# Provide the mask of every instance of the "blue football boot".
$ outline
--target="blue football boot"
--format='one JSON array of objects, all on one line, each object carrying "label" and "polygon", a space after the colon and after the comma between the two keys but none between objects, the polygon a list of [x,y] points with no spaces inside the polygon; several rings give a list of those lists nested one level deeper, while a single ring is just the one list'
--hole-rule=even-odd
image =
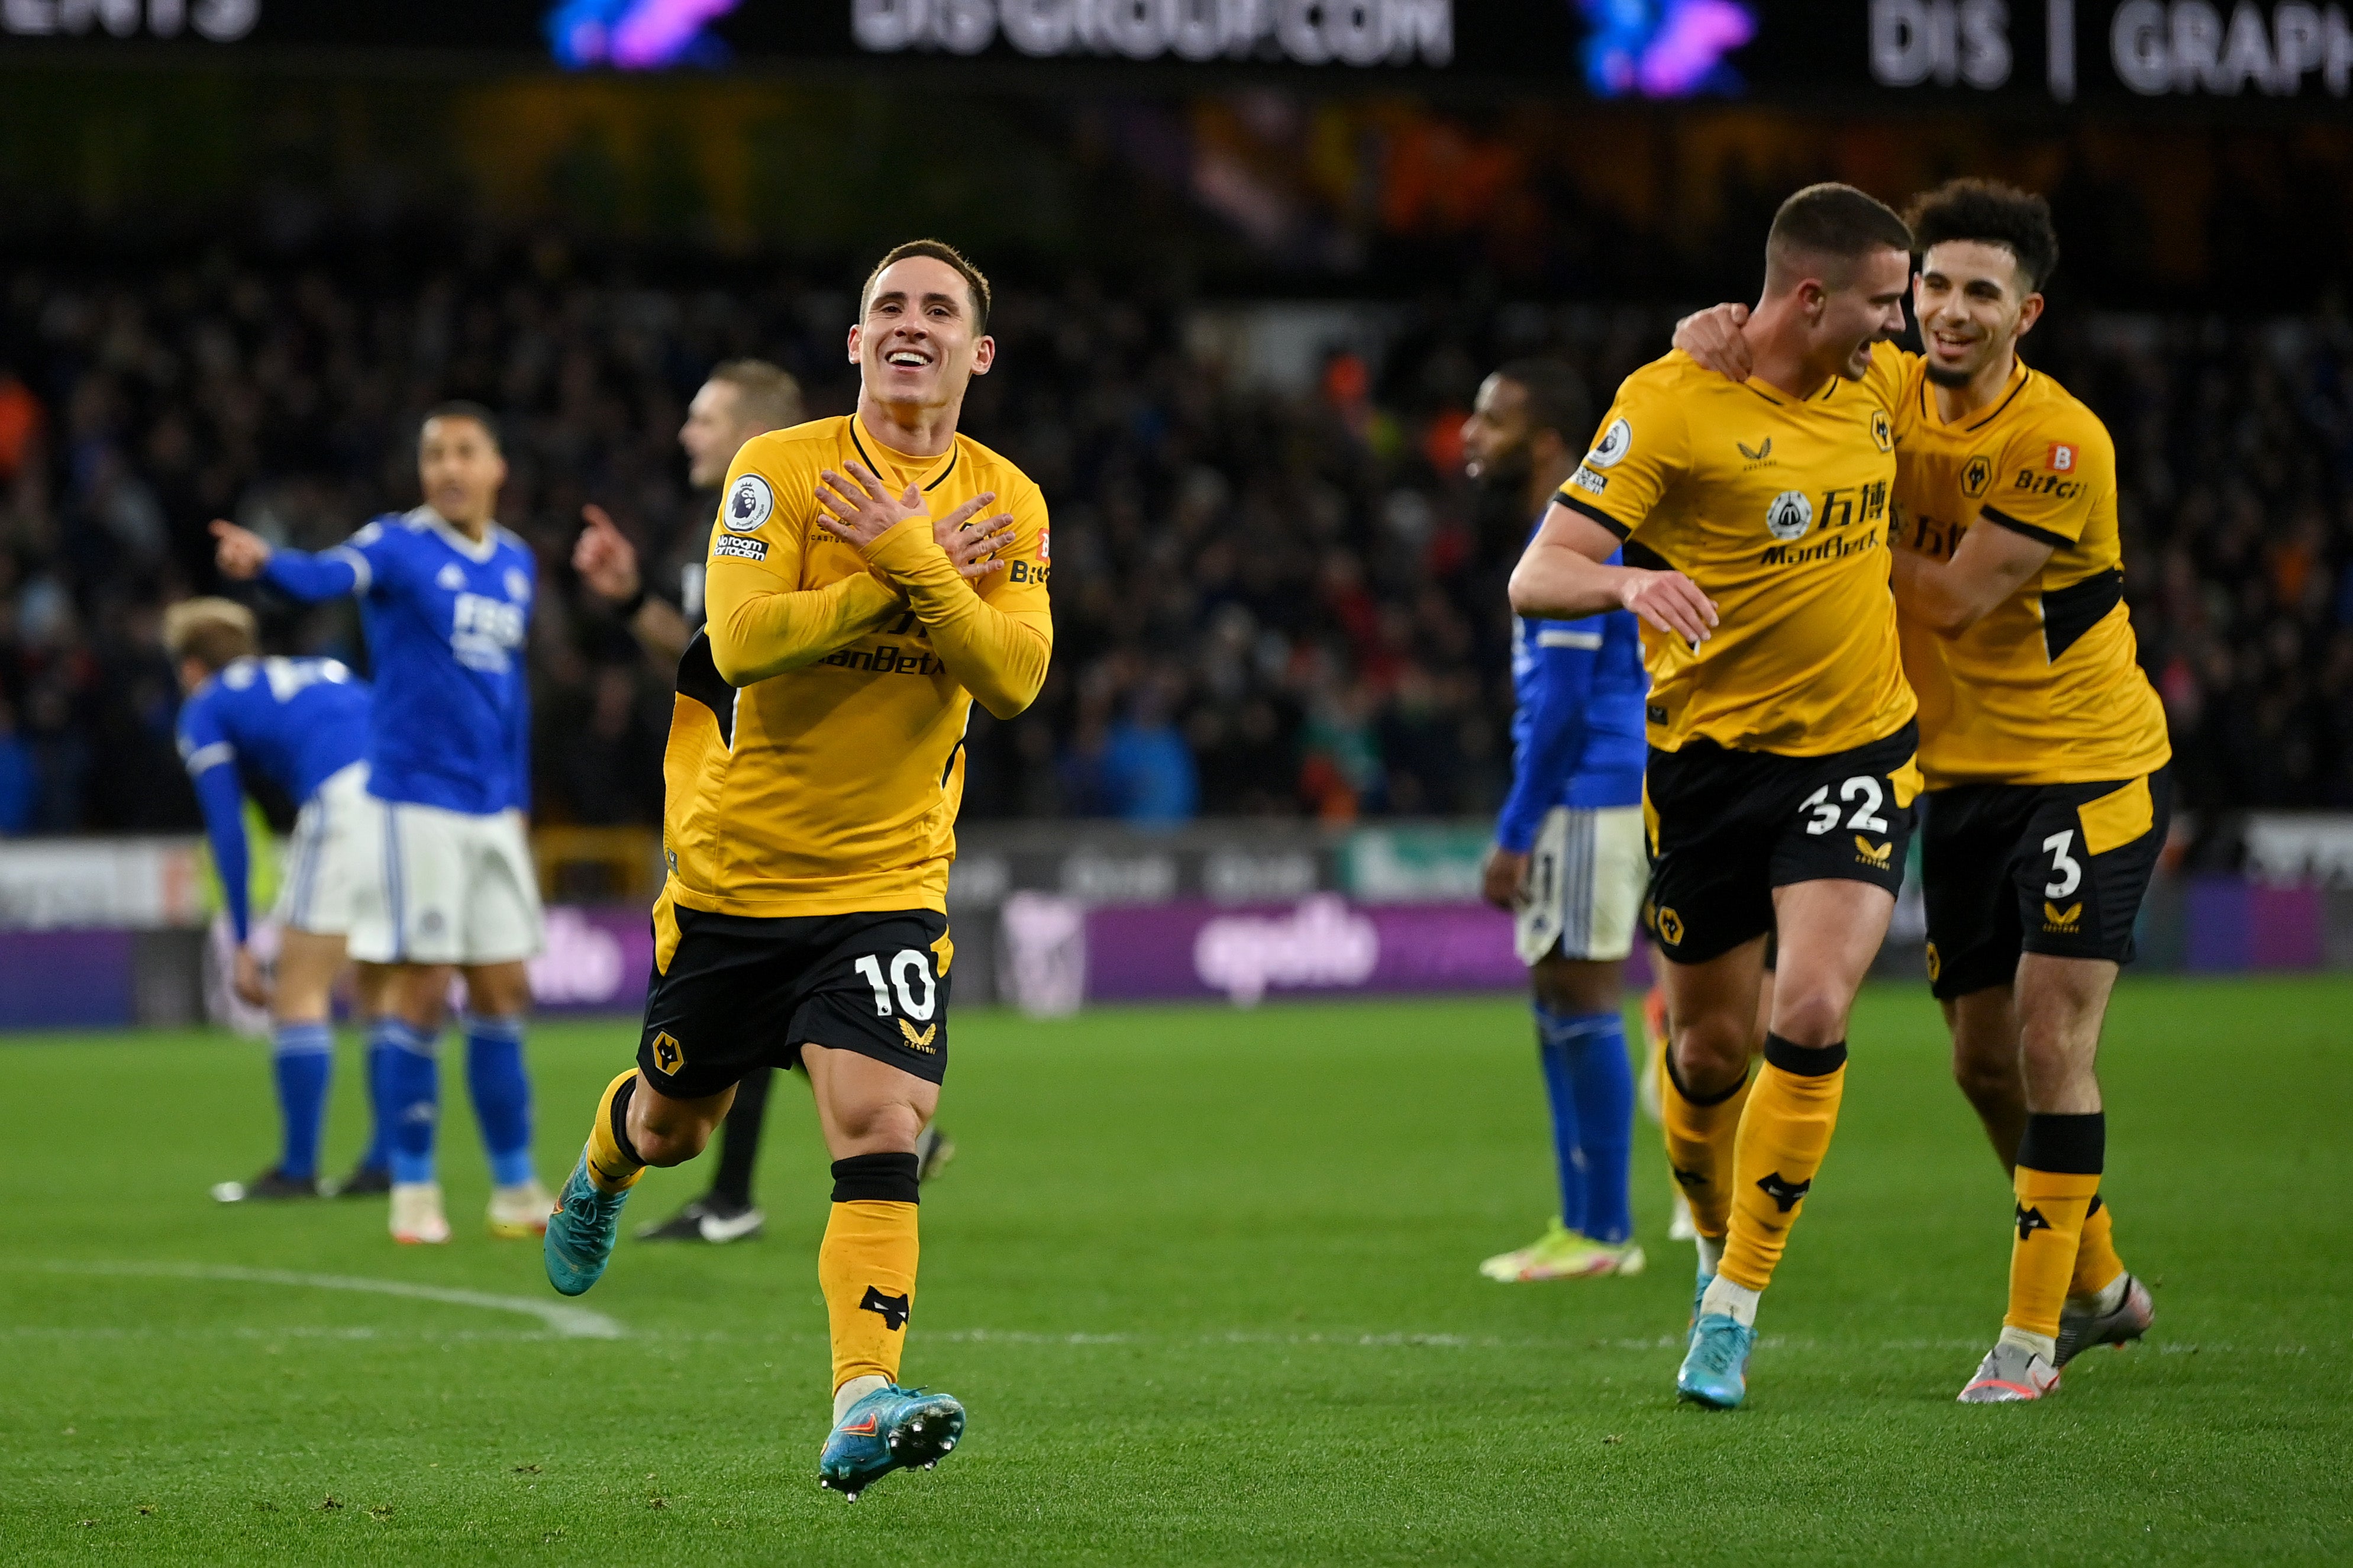
[{"label": "blue football boot", "polygon": [[839,1490],[851,1502],[869,1486],[894,1469],[920,1467],[928,1469],[956,1446],[965,1425],[965,1413],[958,1401],[949,1395],[886,1384],[858,1400],[836,1425],[820,1452],[820,1489]]},{"label": "blue football boot", "polygon": [[1698,1323],[1702,1315],[1704,1295],[1716,1276],[1702,1268],[1697,1276],[1690,1318],[1687,1322],[1687,1351],[1692,1339],[1695,1336]]},{"label": "blue football boot", "polygon": [[1694,1330],[1691,1344],[1677,1377],[1678,1398],[1716,1410],[1731,1410],[1742,1404],[1746,1388],[1745,1369],[1756,1338],[1754,1328],[1743,1326],[1726,1313],[1710,1313],[1700,1318]]},{"label": "blue football boot", "polygon": [[543,1254],[549,1281],[559,1293],[574,1298],[588,1290],[604,1273],[617,1239],[618,1214],[628,1197],[628,1191],[608,1195],[589,1180],[585,1150],[564,1188],[544,1233]]}]

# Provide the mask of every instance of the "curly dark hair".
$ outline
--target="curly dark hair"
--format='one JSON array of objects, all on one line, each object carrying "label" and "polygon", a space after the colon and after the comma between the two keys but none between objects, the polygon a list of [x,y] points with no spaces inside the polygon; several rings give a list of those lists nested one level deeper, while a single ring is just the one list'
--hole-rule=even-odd
[{"label": "curly dark hair", "polygon": [[2020,266],[2028,293],[2042,288],[2058,264],[2059,244],[2048,203],[2043,196],[1994,180],[1956,178],[1914,198],[1905,215],[1921,251],[1947,241],[1976,241],[2009,249]]}]

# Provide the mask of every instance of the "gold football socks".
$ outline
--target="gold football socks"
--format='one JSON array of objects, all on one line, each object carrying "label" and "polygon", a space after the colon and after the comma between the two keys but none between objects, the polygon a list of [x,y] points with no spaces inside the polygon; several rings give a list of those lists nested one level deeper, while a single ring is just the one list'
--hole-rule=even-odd
[{"label": "gold football socks", "polygon": [[1662,1126],[1672,1177],[1690,1203],[1694,1226],[1700,1238],[1721,1246],[1731,1213],[1735,1141],[1751,1084],[1746,1074],[1728,1087],[1706,1097],[1694,1097],[1681,1085],[1671,1045],[1661,1056],[1659,1087]]},{"label": "gold football socks", "polygon": [[613,1079],[603,1095],[587,1141],[586,1161],[589,1179],[601,1191],[610,1195],[627,1191],[638,1181],[645,1168],[628,1137],[626,1128],[628,1109],[638,1079],[634,1066]]},{"label": "gold football socks", "polygon": [[833,1204],[818,1256],[818,1277],[828,1308],[833,1365],[832,1388],[839,1393],[855,1379],[896,1383],[913,1297],[918,1259],[918,1159],[913,1153],[871,1153],[835,1161]]},{"label": "gold football socks", "polygon": [[1761,1066],[1740,1118],[1735,1151],[1731,1219],[1717,1285],[1710,1287],[1706,1311],[1726,1310],[1744,1322],[1753,1322],[1755,1296],[1769,1284],[1793,1224],[1830,1145],[1842,1095],[1847,1049],[1843,1042],[1819,1047],[1802,1046],[1768,1032]]},{"label": "gold football socks", "polygon": [[2104,1159],[2105,1115],[2030,1113],[2021,1141],[2014,1178],[2015,1229],[2003,1338],[2052,1360],[2062,1310],[2077,1262],[2087,1212],[2096,1194]]},{"label": "gold football socks", "polygon": [[2113,1240],[2113,1213],[2104,1197],[2094,1194],[2087,1209],[2067,1291],[2068,1297],[2087,1298],[2098,1296],[2125,1273],[2125,1266]]}]

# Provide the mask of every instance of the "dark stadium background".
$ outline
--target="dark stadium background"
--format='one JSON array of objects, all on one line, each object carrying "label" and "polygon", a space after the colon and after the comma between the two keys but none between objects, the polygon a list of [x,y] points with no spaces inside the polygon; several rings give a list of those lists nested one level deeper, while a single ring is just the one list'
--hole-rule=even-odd
[{"label": "dark stadium background", "polygon": [[[2348,1259],[2340,1213],[2353,919],[2353,0],[0,0],[0,1048],[17,1114],[0,1294],[0,1555],[16,1561],[1044,1563],[2344,1562]],[[1482,375],[1512,355],[1559,355],[1600,403],[1694,306],[1754,298],[1766,223],[1794,186],[1842,178],[1892,201],[1964,173],[2046,192],[2065,250],[2026,357],[2089,401],[2117,440],[2133,625],[2171,724],[2180,810],[2102,1043],[2107,1200],[2161,1307],[2146,1344],[2069,1364],[2063,1404],[2022,1422],[1951,1402],[2000,1304],[2014,1200],[1952,1077],[1951,1041],[1926,991],[1916,877],[1858,1005],[1838,1146],[1775,1292],[1752,1409],[1705,1418],[1668,1397],[1692,1298],[1656,1135],[1634,1134],[1642,1277],[1502,1287],[1474,1271],[1553,1204],[1525,970],[1479,877],[1510,765],[1505,575],[1531,521],[1463,482],[1456,432]],[[674,432],[713,363],[752,354],[789,366],[818,415],[851,407],[841,339],[873,259],[915,233],[955,240],[995,278],[1000,355],[963,422],[1039,479],[1052,508],[1056,660],[1042,699],[1011,724],[976,714],[953,879],[955,1164],[925,1194],[923,1316],[909,1372],[971,1402],[971,1443],[850,1510],[808,1485],[828,1344],[808,1277],[828,1160],[797,1087],[776,1094],[759,1169],[765,1242],[624,1249],[586,1313],[546,1292],[537,1247],[481,1233],[488,1187],[453,1042],[443,1052],[450,1245],[395,1248],[376,1202],[216,1203],[207,1190],[253,1169],[277,1126],[261,1020],[227,997],[226,930],[174,734],[163,607],[220,584],[206,527],[217,515],[314,547],[414,500],[417,416],[458,396],[501,410],[514,467],[501,517],[536,551],[534,814],[549,940],[530,968],[539,1173],[560,1174],[642,1018],[669,683],[569,569],[584,503],[609,509],[665,586],[701,551],[712,498],[689,493]],[[247,588],[272,650],[365,657],[349,606],[306,612]],[[323,1157],[338,1171],[365,1137],[360,1030],[342,1028]],[[671,1213],[712,1176],[710,1160],[649,1175],[630,1221]]]},{"label": "dark stadium background", "polygon": [[[154,638],[163,602],[215,588],[205,525],[226,514],[313,547],[415,496],[407,435],[416,410],[440,396],[476,397],[506,414],[517,461],[501,518],[533,544],[549,588],[533,632],[540,821],[646,824],[657,820],[664,683],[572,579],[566,558],[584,501],[602,503],[664,568],[699,556],[708,500],[687,493],[672,434],[702,372],[723,355],[763,354],[801,376],[815,413],[846,410],[855,389],[838,344],[867,260],[913,229],[967,246],[997,280],[1000,370],[977,385],[965,428],[1039,476],[1056,515],[1058,657],[1045,698],[1009,726],[976,715],[967,818],[1208,815],[1360,817],[1481,814],[1507,784],[1509,694],[1501,583],[1525,524],[1461,480],[1453,432],[1482,373],[1510,354],[1563,353],[1604,397],[1692,305],[1752,295],[1757,236],[1778,196],[1806,179],[1843,177],[1893,198],[1962,170],[2006,175],[2052,195],[2066,251],[2031,357],[2090,399],[2119,440],[2131,607],[2192,810],[2353,806],[2353,426],[2345,290],[2353,131],[2317,72],[2301,95],[2060,108],[2012,91],[1963,104],[1851,89],[1834,104],[1764,81],[1768,106],[1605,102],[1417,66],[1392,82],[1275,67],[1016,66],[932,55],[913,85],[871,61],[750,58],[738,72],[557,75],[452,22],[448,48],[268,50],[263,29],[233,47],[86,36],[15,40],[0,158],[0,830],[40,833],[195,826],[169,742],[174,694]],[[268,604],[282,648],[363,658],[352,613]],[[1229,353],[1268,303],[1299,342],[1270,377]]]}]

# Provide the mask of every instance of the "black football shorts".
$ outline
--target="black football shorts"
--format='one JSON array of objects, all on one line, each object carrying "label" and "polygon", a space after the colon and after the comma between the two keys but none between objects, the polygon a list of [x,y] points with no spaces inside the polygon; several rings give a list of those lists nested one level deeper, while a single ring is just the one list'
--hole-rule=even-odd
[{"label": "black football shorts", "polygon": [[1772,929],[1774,889],[1810,880],[1855,880],[1898,891],[1915,818],[1917,725],[1908,723],[1896,733],[1866,746],[1815,758],[1736,751],[1705,741],[1690,742],[1675,752],[1649,751],[1644,790],[1651,832],[1651,873],[1643,922],[1668,959],[1680,963],[1703,963]]},{"label": "black football shorts", "polygon": [[924,910],[807,916],[754,917],[674,908],[681,937],[668,965],[651,976],[637,1065],[649,1084],[666,1097],[697,1098],[717,1094],[762,1066],[793,1067],[804,1044],[851,1050],[937,1084],[944,1079],[952,949],[945,916]]},{"label": "black football shorts", "polygon": [[1923,874],[1928,930],[1927,966],[1933,991],[1941,1000],[2012,984],[2021,951],[2127,963],[2134,958],[2137,916],[2168,835],[2171,798],[2169,768],[2142,779],[2052,785],[1978,784],[1937,790],[1924,797]]}]

